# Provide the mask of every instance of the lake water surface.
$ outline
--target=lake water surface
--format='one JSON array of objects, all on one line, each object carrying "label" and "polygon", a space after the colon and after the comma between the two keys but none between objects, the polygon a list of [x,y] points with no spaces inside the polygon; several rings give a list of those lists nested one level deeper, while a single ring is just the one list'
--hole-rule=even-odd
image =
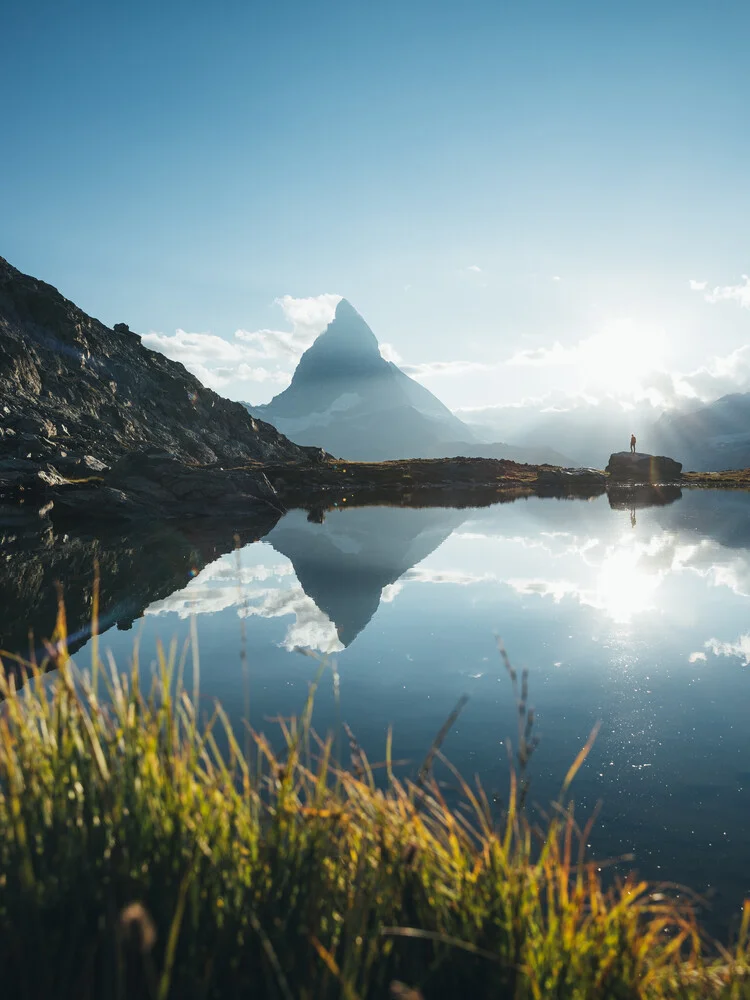
[{"label": "lake water surface", "polygon": [[[506,737],[516,737],[516,711],[509,679],[496,649],[499,635],[517,669],[527,667],[540,744],[532,762],[531,798],[544,805],[554,797],[569,765],[597,722],[602,724],[595,745],[573,786],[577,817],[585,819],[602,799],[601,811],[590,840],[592,853],[604,859],[630,855],[642,876],[685,883],[710,899],[709,921],[719,930],[732,923],[750,884],[750,495],[739,492],[688,491],[670,505],[612,510],[606,495],[587,502],[533,498],[476,509],[370,507],[334,510],[317,524],[302,511],[290,511],[260,540],[210,560],[185,586],[124,616],[132,631],[109,630],[102,641],[124,667],[139,634],[142,663],[153,659],[156,639],[186,638],[191,615],[197,617],[203,698],[219,698],[237,723],[249,709],[252,724],[271,730],[269,717],[299,713],[318,664],[296,651],[299,646],[334,657],[338,674],[325,672],[316,701],[315,722],[321,732],[346,720],[373,761],[382,759],[388,727],[394,727],[394,755],[419,762],[461,694],[470,698],[443,749],[464,775],[478,774],[488,792],[503,796],[507,788]],[[87,663],[85,643],[75,658]],[[31,622],[41,633],[47,622]]]}]

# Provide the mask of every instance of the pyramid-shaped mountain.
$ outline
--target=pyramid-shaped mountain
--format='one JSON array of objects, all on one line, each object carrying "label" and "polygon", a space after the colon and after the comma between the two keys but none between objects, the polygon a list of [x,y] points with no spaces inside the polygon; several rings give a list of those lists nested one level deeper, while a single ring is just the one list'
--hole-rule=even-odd
[{"label": "pyramid-shaped mountain", "polygon": [[395,582],[442,544],[465,520],[466,512],[460,509],[428,508],[363,507],[350,509],[330,515],[323,524],[311,523],[301,511],[289,511],[264,538],[278,552],[290,559],[301,587],[335,626],[339,641],[347,647],[367,625],[379,607],[385,587]]},{"label": "pyramid-shaped mountain", "polygon": [[367,324],[347,300],[343,299],[338,304],[333,321],[301,357],[290,386],[265,406],[249,407],[253,414],[269,422],[297,443],[321,446],[333,454],[351,459],[376,460],[432,455],[441,442],[473,439],[473,433],[430,392],[381,356],[377,339]]},{"label": "pyramid-shaped mountain", "polygon": [[553,449],[535,448],[520,449],[506,444],[477,442],[473,431],[428,390],[381,356],[377,338],[365,321],[345,298],[339,301],[333,321],[301,357],[290,386],[265,405],[247,407],[252,414],[268,422],[297,444],[322,447],[331,454],[351,460],[372,461],[403,458],[469,456],[567,464]]}]

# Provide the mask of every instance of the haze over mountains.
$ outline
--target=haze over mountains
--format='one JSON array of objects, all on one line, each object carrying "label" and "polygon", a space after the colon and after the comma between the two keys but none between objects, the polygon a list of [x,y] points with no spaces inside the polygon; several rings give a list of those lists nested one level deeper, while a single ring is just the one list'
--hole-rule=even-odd
[{"label": "haze over mountains", "polygon": [[726,395],[715,401],[682,413],[665,413],[655,424],[654,435],[660,446],[667,454],[681,454],[684,467],[697,471],[715,471],[727,469],[747,468],[750,464],[750,393],[736,393]]},{"label": "haze over mountains", "polygon": [[341,458],[370,461],[418,457],[433,458],[461,455],[511,459],[531,463],[569,464],[565,455],[541,444],[519,448],[502,442],[483,442],[465,423],[452,413],[434,394],[381,356],[378,340],[365,321],[345,298],[338,303],[333,321],[301,357],[289,386],[265,405],[246,405],[252,414],[268,422],[298,444],[318,446]]},{"label": "haze over mountains", "polygon": [[542,444],[569,455],[574,465],[601,467],[611,451],[626,448],[631,433],[636,433],[640,451],[671,456],[682,462],[686,471],[716,471],[750,467],[750,393],[732,393],[711,402],[692,401],[677,408],[660,413],[649,405],[628,409],[616,402],[583,404],[568,409],[552,408],[536,412],[514,407],[499,407],[467,412],[463,415],[477,438],[491,441],[501,427],[517,447],[536,447]]}]

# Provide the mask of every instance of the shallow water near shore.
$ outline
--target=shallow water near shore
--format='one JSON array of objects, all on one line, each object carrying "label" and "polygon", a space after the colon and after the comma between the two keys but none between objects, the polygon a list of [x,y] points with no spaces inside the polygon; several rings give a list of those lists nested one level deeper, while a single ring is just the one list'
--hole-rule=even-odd
[{"label": "shallow water near shore", "polygon": [[[606,495],[587,501],[530,498],[481,508],[354,508],[329,511],[321,524],[302,511],[291,511],[273,525],[241,532],[236,550],[217,538],[179,538],[170,532],[102,540],[59,533],[52,540],[53,551],[78,553],[55,567],[71,602],[87,603],[94,554],[102,563],[102,626],[118,623],[100,641],[124,669],[138,637],[144,669],[154,660],[157,640],[185,642],[195,615],[200,646],[201,689],[206,708],[218,697],[238,727],[248,715],[254,727],[273,730],[272,717],[300,713],[319,664],[296,651],[303,647],[329,659],[316,698],[314,721],[320,733],[347,722],[373,761],[382,760],[389,725],[394,731],[394,757],[411,760],[413,772],[462,693],[470,698],[442,749],[465,776],[479,775],[488,794],[503,797],[507,789],[507,738],[516,739],[517,711],[495,639],[500,636],[517,670],[527,667],[540,744],[531,764],[531,800],[545,806],[554,798],[572,760],[598,722],[598,740],[572,787],[580,824],[603,802],[590,839],[592,854],[603,859],[633,855],[615,870],[637,869],[644,877],[681,882],[707,897],[707,923],[718,934],[733,924],[750,884],[746,839],[750,807],[750,493],[701,490],[649,507],[611,505]],[[49,633],[49,608],[39,597],[51,586],[38,582],[51,549],[29,547],[20,585],[5,588],[8,620],[31,614],[36,635]],[[83,667],[91,658],[83,632],[75,660]],[[148,580],[137,568],[140,557],[149,568]],[[108,578],[129,581],[108,591]]]}]

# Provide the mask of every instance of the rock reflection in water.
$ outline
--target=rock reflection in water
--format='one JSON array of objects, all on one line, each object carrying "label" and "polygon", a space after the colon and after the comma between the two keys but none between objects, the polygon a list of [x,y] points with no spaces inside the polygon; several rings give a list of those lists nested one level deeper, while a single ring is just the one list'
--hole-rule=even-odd
[{"label": "rock reflection in water", "polygon": [[235,530],[224,523],[196,521],[114,530],[98,523],[89,528],[80,524],[55,524],[47,515],[37,516],[15,508],[0,508],[0,539],[3,557],[0,563],[0,650],[25,656],[44,654],[44,640],[53,633],[57,610],[59,582],[64,593],[70,652],[78,650],[90,637],[95,563],[100,572],[100,633],[116,625],[121,629],[129,628],[147,606],[181,588],[207,565],[237,545],[247,544],[267,534],[280,515],[265,509]]}]

